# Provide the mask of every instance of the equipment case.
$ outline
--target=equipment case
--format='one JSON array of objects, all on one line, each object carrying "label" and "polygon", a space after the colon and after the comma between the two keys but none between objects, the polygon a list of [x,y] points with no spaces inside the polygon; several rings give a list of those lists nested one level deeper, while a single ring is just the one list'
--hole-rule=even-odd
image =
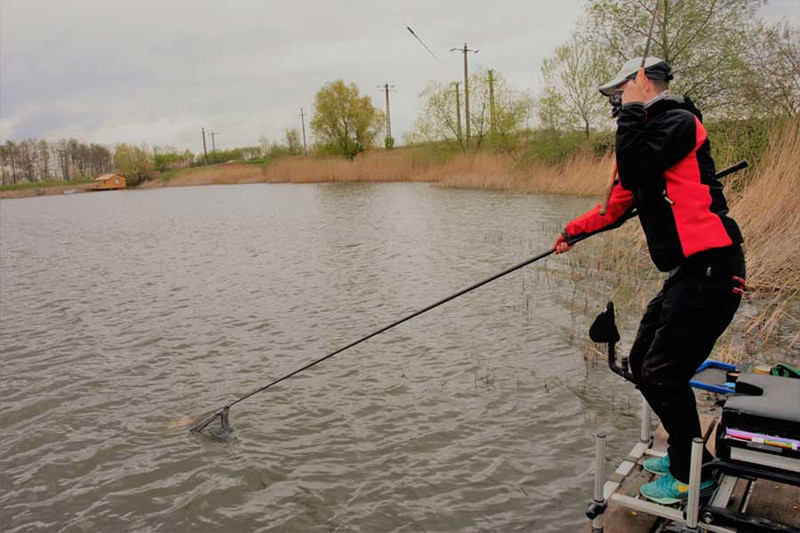
[{"label": "equipment case", "polygon": [[772,470],[800,474],[800,380],[761,374],[743,374],[737,379],[736,390],[746,390],[751,394],[734,394],[726,399],[717,432],[716,451],[718,457],[731,462],[755,465]]}]

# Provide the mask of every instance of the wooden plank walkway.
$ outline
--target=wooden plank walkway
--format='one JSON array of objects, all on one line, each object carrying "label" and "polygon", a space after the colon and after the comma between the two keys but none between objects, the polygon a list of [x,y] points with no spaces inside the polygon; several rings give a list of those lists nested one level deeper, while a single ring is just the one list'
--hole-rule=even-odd
[{"label": "wooden plank walkway", "polygon": [[[795,527],[800,528],[800,488],[781,484],[765,480],[754,481],[747,506],[749,511],[761,517]],[[608,533],[654,533],[665,520],[660,518],[623,507],[615,502],[610,502],[604,516],[604,531]],[[622,482],[616,493],[633,497],[637,496],[642,485],[652,480],[654,475],[641,468],[641,459]],[[751,483],[740,478],[736,483],[728,509],[740,511]],[[714,452],[716,417],[700,416],[704,438],[710,451]],[[665,452],[667,445],[667,435],[660,425],[654,434],[652,450]],[[591,523],[588,519],[582,533],[591,533]]]}]

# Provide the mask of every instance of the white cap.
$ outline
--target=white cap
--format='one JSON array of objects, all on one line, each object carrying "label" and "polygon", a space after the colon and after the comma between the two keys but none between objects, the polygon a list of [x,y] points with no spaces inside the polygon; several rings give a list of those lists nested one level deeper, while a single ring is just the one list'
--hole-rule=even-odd
[{"label": "white cap", "polygon": [[[625,63],[611,81],[599,87],[599,91],[606,96],[610,96],[614,90],[626,81],[634,78],[642,64],[642,57],[638,57],[629,60]],[[671,70],[668,64],[658,57],[648,56],[644,65],[647,77],[653,79],[672,80]]]}]

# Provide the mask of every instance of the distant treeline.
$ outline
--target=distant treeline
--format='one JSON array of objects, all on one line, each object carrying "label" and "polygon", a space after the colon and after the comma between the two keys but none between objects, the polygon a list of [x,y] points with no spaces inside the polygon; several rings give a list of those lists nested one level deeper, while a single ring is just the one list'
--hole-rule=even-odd
[{"label": "distant treeline", "polygon": [[0,147],[0,166],[2,174],[2,184],[14,184],[25,180],[29,182],[59,180],[67,181],[84,177],[98,175],[112,171],[114,165],[111,151],[103,145],[95,144],[86,144],[73,139],[50,142],[43,140],[30,139],[18,142],[8,141]]},{"label": "distant treeline", "polygon": [[195,154],[189,150],[180,151],[170,146],[163,147],[120,143],[111,149],[101,144],[88,144],[72,139],[53,142],[42,139],[28,139],[19,142],[8,141],[0,146],[0,185],[12,185],[28,182],[68,181],[94,177],[111,172],[119,172],[129,178],[129,184],[134,185],[156,177],[157,173],[193,166],[220,164],[232,161],[263,162],[285,155],[296,153],[287,146],[263,141],[259,146],[255,146],[212,151],[205,154]]}]

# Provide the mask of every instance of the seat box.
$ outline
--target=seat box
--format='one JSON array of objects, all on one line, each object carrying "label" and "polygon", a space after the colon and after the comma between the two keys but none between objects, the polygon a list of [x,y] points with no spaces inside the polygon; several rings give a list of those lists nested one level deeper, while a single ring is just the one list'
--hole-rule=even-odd
[{"label": "seat box", "polygon": [[737,390],[748,390],[763,391],[760,395],[734,394],[726,399],[717,431],[716,449],[718,457],[731,461],[758,465],[781,471],[800,473],[800,380],[768,375],[742,373],[737,382]]}]

